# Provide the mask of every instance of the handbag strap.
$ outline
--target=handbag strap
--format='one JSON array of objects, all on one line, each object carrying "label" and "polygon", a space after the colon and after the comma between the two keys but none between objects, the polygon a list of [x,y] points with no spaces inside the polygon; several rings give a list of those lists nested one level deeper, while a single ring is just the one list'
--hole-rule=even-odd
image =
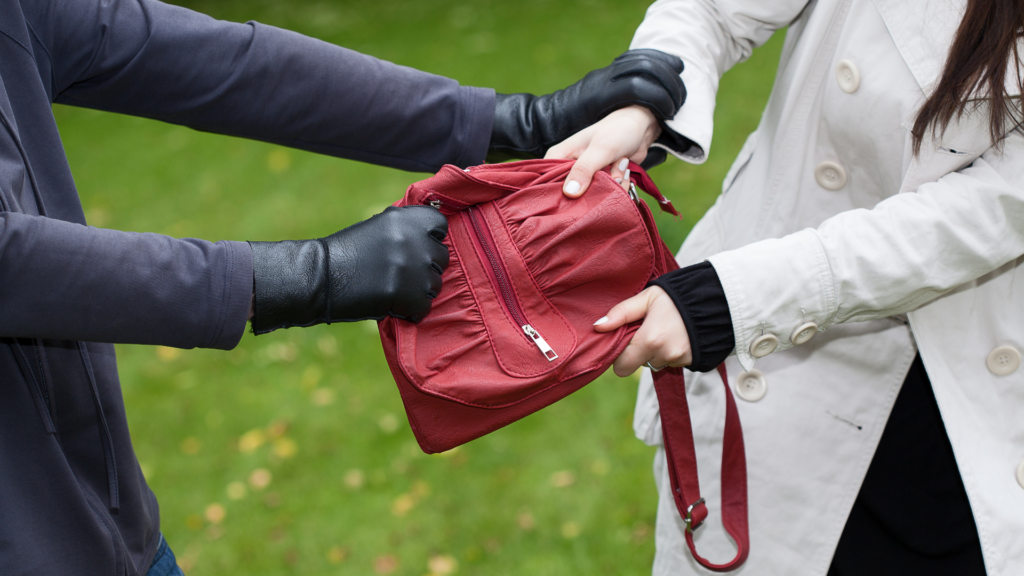
[{"label": "handbag strap", "polygon": [[634,162],[629,162],[628,167],[632,183],[656,199],[662,211],[666,212],[680,218],[681,216],[668,198],[664,196],[644,169]]},{"label": "handbag strap", "polygon": [[681,368],[666,368],[654,374],[654,384],[659,402],[665,450],[673,497],[677,508],[686,525],[685,538],[694,558],[707,569],[717,572],[730,571],[742,566],[749,553],[747,482],[744,442],[736,404],[728,384],[726,369],[723,362],[717,369],[725,387],[726,409],[721,473],[722,491],[722,516],[724,527],[737,546],[736,556],[729,562],[722,564],[713,564],[698,554],[693,539],[693,532],[701,526],[707,517],[708,510],[700,494],[693,434],[686,396],[684,376]]}]

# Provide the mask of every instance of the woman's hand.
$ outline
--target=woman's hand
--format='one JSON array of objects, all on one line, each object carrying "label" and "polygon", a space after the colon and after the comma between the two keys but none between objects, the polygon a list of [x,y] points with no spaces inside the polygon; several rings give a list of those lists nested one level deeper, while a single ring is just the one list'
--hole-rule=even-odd
[{"label": "woman's hand", "polygon": [[630,342],[613,364],[615,375],[624,377],[633,373],[647,362],[659,369],[666,366],[680,367],[689,365],[692,361],[692,353],[687,330],[675,304],[665,291],[656,286],[651,286],[639,294],[618,304],[593,325],[598,332],[606,332],[614,330],[625,324],[643,319],[643,323]]},{"label": "woman's hand", "polygon": [[627,188],[628,182],[626,171],[627,159],[640,164],[646,157],[648,149],[661,133],[661,128],[652,112],[644,107],[634,105],[614,111],[598,122],[549,149],[545,157],[549,159],[577,159],[566,180],[563,190],[567,197],[579,197],[587,190],[595,173],[607,166],[612,165],[611,176]]}]

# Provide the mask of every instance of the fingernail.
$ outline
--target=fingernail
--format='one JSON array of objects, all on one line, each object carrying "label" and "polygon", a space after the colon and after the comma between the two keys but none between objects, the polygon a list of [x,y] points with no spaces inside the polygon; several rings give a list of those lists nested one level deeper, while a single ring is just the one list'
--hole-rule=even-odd
[{"label": "fingernail", "polygon": [[624,173],[623,180],[624,181],[628,181],[630,177],[630,170],[626,169]]},{"label": "fingernail", "polygon": [[606,316],[604,316],[596,321],[593,325],[595,326],[600,325],[608,321],[610,319]]},{"label": "fingernail", "polygon": [[614,178],[614,180],[616,183],[621,185],[623,181],[623,179],[619,177]]},{"label": "fingernail", "polygon": [[581,187],[580,183],[574,180],[570,180],[565,184],[564,188],[564,192],[572,195],[578,193]]},{"label": "fingernail", "polygon": [[628,158],[623,158],[620,162],[618,166],[619,171],[624,171],[627,169],[629,162]]}]

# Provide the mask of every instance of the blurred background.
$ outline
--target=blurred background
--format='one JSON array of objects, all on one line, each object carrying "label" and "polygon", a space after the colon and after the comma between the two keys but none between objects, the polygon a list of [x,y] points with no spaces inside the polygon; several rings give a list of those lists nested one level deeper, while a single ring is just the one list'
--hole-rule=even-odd
[{"label": "blurred background", "polygon": [[[413,437],[372,322],[280,331],[257,338],[248,333],[233,352],[119,345],[122,384],[136,452],[161,505],[163,531],[188,576],[220,574],[568,575],[649,574],[653,556],[656,495],[650,470],[653,450],[632,437],[631,423],[637,378],[618,379],[609,373],[562,402],[491,435],[443,455],[422,455]],[[378,212],[401,196],[409,184],[426,177],[140,119],[56,105],[54,110],[90,225],[213,240],[270,240],[321,237]],[[625,51],[648,3],[643,0],[289,0],[186,0],[178,3],[224,20],[254,20],[294,30],[391,61],[505,92],[545,93],[562,88]],[[723,78],[715,119],[714,145],[708,162],[698,167],[671,159],[651,175],[684,215],[680,222],[656,211],[663,236],[674,249],[718,195],[721,181],[748,133],[755,129],[773,81],[782,39],[780,34]]]}]

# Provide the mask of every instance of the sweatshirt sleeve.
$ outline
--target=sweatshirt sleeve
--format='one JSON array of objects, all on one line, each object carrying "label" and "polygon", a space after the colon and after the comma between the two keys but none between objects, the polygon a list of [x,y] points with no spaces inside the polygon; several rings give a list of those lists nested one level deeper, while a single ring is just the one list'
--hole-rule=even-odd
[{"label": "sweatshirt sleeve", "polygon": [[252,291],[252,255],[245,242],[210,242],[193,239],[175,239],[160,235],[105,230],[44,217],[8,212],[0,212],[0,337],[22,337],[116,343],[157,344],[185,348],[201,347],[231,349],[238,343],[245,330]]},{"label": "sweatshirt sleeve", "polygon": [[493,124],[494,90],[460,86],[456,81],[387,62],[292,32],[254,22],[242,24],[220,21],[192,11],[153,0],[43,0],[23,5],[34,33],[51,60],[50,99],[60,103],[146,117],[212,132],[245,137],[326,154],[408,170],[434,172],[446,163],[469,166],[483,161]]}]

